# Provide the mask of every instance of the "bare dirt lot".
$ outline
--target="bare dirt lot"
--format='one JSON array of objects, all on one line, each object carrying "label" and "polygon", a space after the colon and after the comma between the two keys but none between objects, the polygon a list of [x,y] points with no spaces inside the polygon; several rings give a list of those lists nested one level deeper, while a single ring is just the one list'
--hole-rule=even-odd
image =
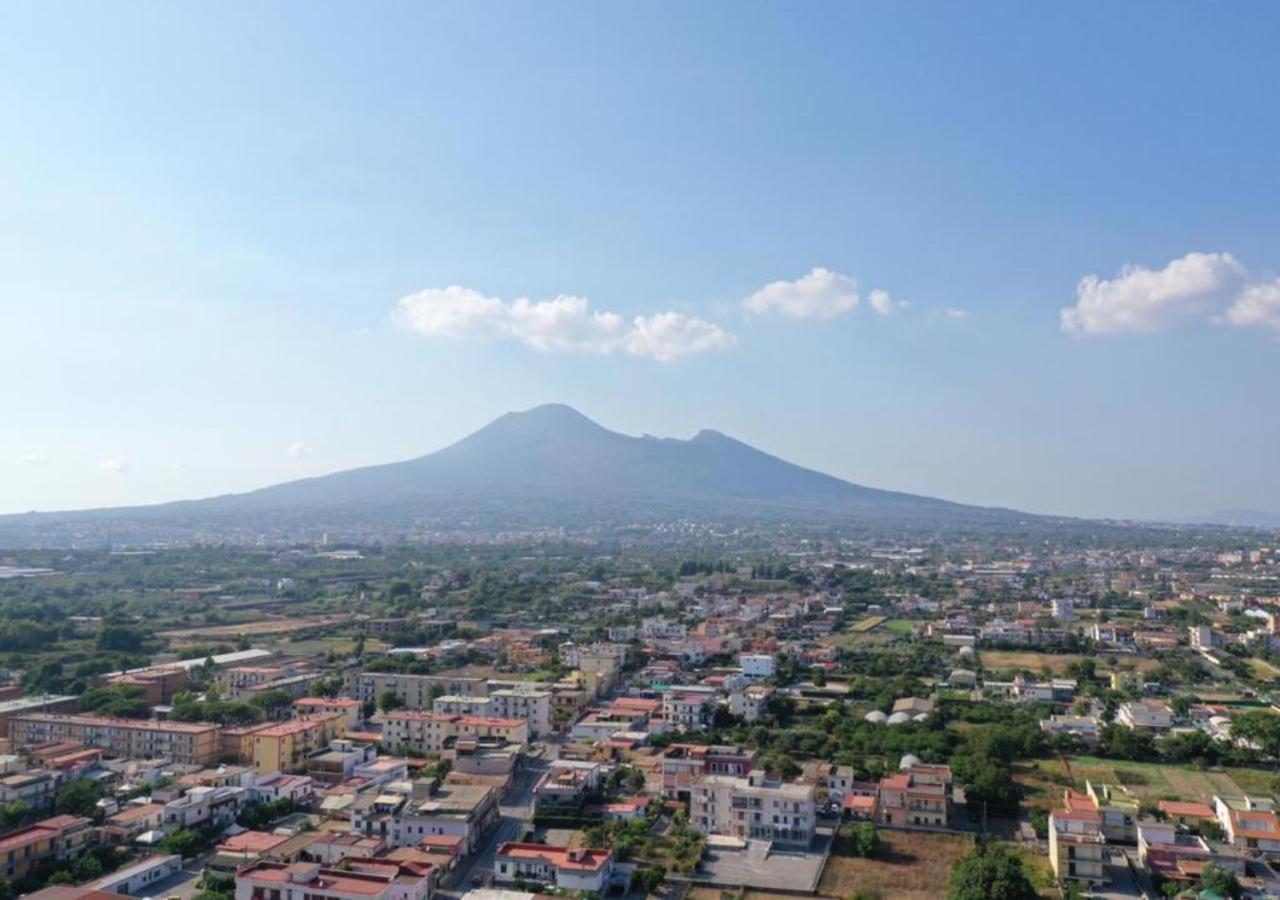
[{"label": "bare dirt lot", "polygon": [[845,899],[858,891],[880,896],[884,900],[935,900],[946,895],[951,866],[971,849],[973,842],[970,836],[919,832],[890,831],[880,830],[881,843],[876,858],[867,859],[833,853],[819,884],[818,895]]}]

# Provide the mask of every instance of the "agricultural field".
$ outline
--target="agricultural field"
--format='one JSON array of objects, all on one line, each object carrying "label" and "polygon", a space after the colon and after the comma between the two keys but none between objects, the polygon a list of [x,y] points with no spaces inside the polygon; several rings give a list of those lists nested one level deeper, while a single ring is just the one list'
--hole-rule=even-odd
[{"label": "agricultural field", "polygon": [[[1024,669],[1037,673],[1047,671],[1055,675],[1062,675],[1071,664],[1087,658],[1094,659],[1099,673],[1105,673],[1114,667],[1109,662],[1117,657],[1087,657],[1081,654],[1059,653],[1046,653],[1030,651],[982,650],[979,655],[985,669],[994,671]],[[1118,658],[1124,665],[1120,668],[1131,668],[1140,672],[1150,671],[1160,665],[1156,659],[1132,656]]]},{"label": "agricultural field", "polygon": [[332,615],[261,620],[218,626],[206,626],[157,632],[157,636],[176,644],[234,639],[241,637],[259,638],[265,635],[277,635],[340,624],[351,619],[350,615]]},{"label": "agricultural field", "polygon": [[[933,900],[946,894],[951,866],[970,850],[973,842],[971,837],[962,835],[882,830],[880,848],[875,858],[868,859],[847,855],[840,849],[833,851],[819,884],[818,895],[823,897],[846,898],[858,892],[880,897],[884,900]],[[845,842],[837,842],[838,849]]]},{"label": "agricultural field", "polygon": [[1140,800],[1176,799],[1211,803],[1213,796],[1244,793],[1272,795],[1275,773],[1264,769],[1231,769],[1199,771],[1189,766],[1183,766],[1100,759],[1095,757],[1080,756],[1071,758],[1065,765],[1061,759],[1046,759],[1021,764],[1015,768],[1015,779],[1027,794],[1026,801],[1029,806],[1047,809],[1061,805],[1062,790],[1069,785],[1083,791],[1086,782],[1122,784]]},{"label": "agricultural field", "polygon": [[887,621],[887,616],[872,616],[854,623],[850,628],[851,631],[857,633],[864,633],[873,630]]}]

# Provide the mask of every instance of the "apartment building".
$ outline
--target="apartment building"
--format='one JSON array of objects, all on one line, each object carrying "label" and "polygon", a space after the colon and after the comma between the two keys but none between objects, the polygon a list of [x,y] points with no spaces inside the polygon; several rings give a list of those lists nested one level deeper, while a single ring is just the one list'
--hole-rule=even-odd
[{"label": "apartment building", "polygon": [[383,714],[383,727],[382,746],[393,749],[400,748],[423,754],[437,754],[451,747],[460,739],[500,739],[508,743],[523,745],[529,741],[529,725],[525,719],[464,715],[453,715],[411,710],[397,710]]},{"label": "apartment building", "polygon": [[750,685],[744,689],[731,693],[729,697],[729,711],[749,723],[757,721],[767,713],[769,704],[775,692],[773,687],[763,685]]},{"label": "apartment building", "polygon": [[876,818],[883,824],[899,827],[947,828],[951,824],[952,802],[952,773],[947,765],[927,765],[916,762],[908,764],[906,768],[880,780]]},{"label": "apartment building", "polygon": [[27,747],[38,744],[57,742],[74,742],[103,749],[113,755],[141,759],[165,758],[175,763],[204,766],[217,760],[220,751],[219,726],[211,723],[190,723],[155,720],[140,720],[81,715],[66,715],[47,713],[17,715],[10,721],[10,735],[16,747]]},{"label": "apartment building", "polygon": [[495,880],[501,883],[510,883],[518,881],[543,885],[556,890],[587,892],[598,895],[606,894],[614,879],[615,869],[612,854],[607,850],[580,849],[527,843],[505,842],[497,848],[494,864]]},{"label": "apartment building", "polygon": [[429,864],[380,858],[346,857],[341,868],[329,868],[317,863],[258,861],[238,870],[235,879],[235,900],[278,900],[283,897],[298,898],[323,898],[327,900],[429,900],[435,893],[436,870]]},{"label": "apartment building", "polygon": [[664,691],[662,697],[662,710],[663,716],[669,727],[678,727],[683,730],[690,731],[703,730],[710,721],[717,704],[717,693],[712,689],[681,688]]},{"label": "apartment building", "polygon": [[728,775],[703,775],[691,785],[690,824],[706,833],[731,836],[746,839],[770,841],[779,845],[806,848],[812,843],[816,822],[816,792],[813,786],[769,780],[765,772],[756,770],[743,777]]},{"label": "apartment building", "polygon": [[40,712],[53,713],[74,713],[78,708],[78,698],[67,695],[27,695],[0,700],[0,739],[9,736],[9,721],[16,716]]},{"label": "apartment building", "polygon": [[433,779],[413,781],[410,794],[390,790],[374,796],[358,796],[351,812],[352,830],[362,835],[381,838],[392,848],[416,846],[425,840],[439,838],[457,839],[461,853],[469,853],[477,847],[482,835],[499,816],[498,792],[488,785],[460,783],[450,780],[440,783]]},{"label": "apartment building", "polygon": [[754,679],[765,679],[773,677],[775,673],[775,660],[773,654],[740,654],[739,659],[739,665],[745,675]]},{"label": "apartment building", "polygon": [[376,703],[385,690],[393,692],[407,710],[430,710],[434,700],[438,696],[462,696],[485,697],[488,692],[486,680],[480,677],[396,673],[362,672],[352,676],[348,689],[349,696],[363,703]]},{"label": "apartment building", "polygon": [[60,781],[49,771],[37,769],[0,776],[0,804],[6,805],[21,802],[30,810],[41,810],[50,806],[54,801]]},{"label": "apartment building", "polygon": [[327,746],[332,739],[342,737],[346,732],[346,714],[339,712],[291,720],[257,730],[252,734],[253,748],[253,765],[262,773],[303,770],[307,755]]},{"label": "apartment building", "polygon": [[348,698],[304,697],[298,699],[292,704],[297,716],[311,716],[341,714],[346,718],[346,730],[353,731],[359,727],[362,716],[362,705],[359,701]]},{"label": "apartment building", "polygon": [[551,691],[532,688],[494,689],[489,695],[491,704],[488,715],[504,718],[517,718],[527,720],[529,727],[529,735],[534,738],[540,738],[551,734],[553,730],[553,695]]},{"label": "apartment building", "polygon": [[746,775],[754,769],[755,751],[728,745],[671,744],[663,753],[660,769],[662,784],[662,794],[665,799],[688,803],[691,799],[693,784],[703,775],[726,775],[738,777]]},{"label": "apartment building", "polygon": [[48,864],[77,858],[85,851],[93,834],[93,825],[90,819],[64,815],[46,819],[29,826],[0,836],[0,869],[6,882],[12,883],[22,880],[34,869]]},{"label": "apartment building", "polygon": [[1095,810],[1082,808],[1073,810],[1059,809],[1050,814],[1048,825],[1049,851],[1050,864],[1058,881],[1072,880],[1084,882],[1091,886],[1105,884],[1108,880],[1106,865],[1106,839],[1103,833],[1101,815]]}]

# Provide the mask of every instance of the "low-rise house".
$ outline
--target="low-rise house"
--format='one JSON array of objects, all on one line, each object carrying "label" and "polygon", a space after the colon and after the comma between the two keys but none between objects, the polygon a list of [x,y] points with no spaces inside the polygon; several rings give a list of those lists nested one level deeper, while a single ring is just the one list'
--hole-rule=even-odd
[{"label": "low-rise house", "polygon": [[1268,798],[1245,796],[1214,796],[1214,807],[1225,840],[1237,849],[1273,853],[1280,852],[1280,820],[1274,811],[1273,802]]},{"label": "low-rise house", "polygon": [[1188,828],[1198,828],[1207,822],[1217,822],[1217,815],[1213,808],[1206,804],[1197,802],[1161,800],[1157,805],[1158,810],[1163,814],[1166,822]]},{"label": "low-rise house", "polygon": [[741,718],[748,723],[756,722],[766,714],[768,710],[769,703],[775,692],[774,688],[766,685],[751,685],[741,690],[735,691],[729,696],[729,709],[731,713]]},{"label": "low-rise house", "polygon": [[213,787],[202,786],[189,789],[181,796],[166,803],[164,809],[164,826],[167,830],[180,828],[193,829],[202,827],[225,828],[234,823],[239,813],[248,801],[248,792],[242,787]]},{"label": "low-rise house", "polygon": [[1205,865],[1212,862],[1240,877],[1246,873],[1245,859],[1237,853],[1228,849],[1216,850],[1201,836],[1181,832],[1173,822],[1145,821],[1139,824],[1137,831],[1138,857],[1139,863],[1152,877],[1164,882],[1172,882],[1184,888],[1194,888],[1199,885]]},{"label": "low-rise house", "polygon": [[1040,728],[1044,733],[1054,735],[1067,735],[1078,739],[1091,746],[1098,744],[1103,724],[1101,720],[1093,716],[1088,716],[1056,714],[1040,721]]},{"label": "low-rise house", "polygon": [[559,890],[575,891],[605,894],[615,879],[615,868],[611,851],[549,846],[542,844],[507,842],[497,848],[494,864],[495,879],[502,883],[525,882],[543,885]]},{"label": "low-rise house", "polygon": [[307,897],[328,900],[430,900],[435,890],[435,870],[427,864],[382,859],[348,858],[341,868],[329,868],[316,863],[285,863],[263,860],[236,871],[236,900],[276,900],[283,897],[302,898]]},{"label": "low-rise house", "polygon": [[304,775],[292,775],[278,772],[256,778],[248,788],[250,801],[255,803],[266,802],[276,802],[287,799],[299,805],[307,803],[312,797],[314,790],[314,783],[312,777]]},{"label": "low-rise house", "polygon": [[1169,731],[1173,724],[1173,712],[1169,704],[1162,700],[1148,698],[1140,700],[1122,703],[1117,710],[1116,722],[1131,729],[1155,732]]},{"label": "low-rise house", "polygon": [[346,738],[330,740],[327,746],[317,749],[308,754],[305,761],[305,769],[309,777],[318,784],[328,786],[334,785],[351,778],[358,767],[377,759],[377,748],[373,743],[356,741]]}]

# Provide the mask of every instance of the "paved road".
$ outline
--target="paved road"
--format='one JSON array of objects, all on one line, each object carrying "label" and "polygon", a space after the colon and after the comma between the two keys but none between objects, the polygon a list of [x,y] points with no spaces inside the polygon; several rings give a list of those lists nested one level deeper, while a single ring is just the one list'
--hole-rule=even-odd
[{"label": "paved road", "polygon": [[514,778],[512,786],[499,809],[499,819],[482,840],[481,846],[464,860],[454,872],[447,889],[438,892],[444,897],[455,898],[471,889],[475,878],[486,877],[492,873],[497,847],[504,842],[517,839],[532,817],[532,791],[537,781],[547,770],[549,757],[556,755],[553,750],[537,758],[530,759]]}]

